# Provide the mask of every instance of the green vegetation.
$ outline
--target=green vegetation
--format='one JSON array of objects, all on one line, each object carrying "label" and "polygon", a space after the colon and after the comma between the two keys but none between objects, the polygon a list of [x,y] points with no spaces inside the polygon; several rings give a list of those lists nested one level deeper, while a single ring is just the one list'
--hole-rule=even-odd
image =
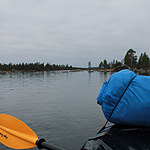
[{"label": "green vegetation", "polygon": [[89,60],[88,64],[88,68],[91,69],[91,62]]},{"label": "green vegetation", "polygon": [[137,68],[142,69],[148,69],[150,66],[150,59],[146,53],[145,51],[144,54],[142,52],[139,58],[139,60],[137,64]]},{"label": "green vegetation", "polygon": [[123,62],[120,62],[116,60],[114,60],[108,63],[106,59],[105,60],[100,62],[99,67],[101,69],[112,69],[110,68],[114,69],[121,66],[125,64],[126,65],[133,70],[136,69],[142,69],[146,70],[150,69],[150,59],[148,55],[147,56],[146,52],[142,53],[141,54],[138,60],[137,61],[136,51],[132,49],[129,49],[126,53],[125,58],[124,56]]},{"label": "green vegetation", "polygon": [[[146,52],[142,53],[141,54],[138,60],[137,58],[136,51],[132,49],[129,49],[126,53],[123,60],[121,62],[117,60],[114,59],[113,61],[109,62],[105,59],[99,63],[98,69],[115,69],[120,67],[123,65],[125,65],[133,70],[137,69],[150,70],[150,59]],[[87,68],[76,68],[68,65],[58,65],[47,63],[46,65],[43,63],[38,62],[36,63],[27,63],[11,64],[13,63],[5,64],[1,64],[0,62],[0,71],[45,71],[62,70],[66,70],[83,69],[87,69]],[[88,62],[88,69],[93,69],[97,69],[97,67],[91,67],[91,61]]]},{"label": "green vegetation", "polygon": [[124,63],[130,67],[132,69],[136,67],[137,61],[136,51],[132,50],[134,49],[129,49],[126,54],[124,58]]},{"label": "green vegetation", "polygon": [[114,59],[114,60],[108,63],[106,59],[105,60],[100,62],[99,67],[101,69],[112,69],[113,67],[113,69],[118,67],[122,65],[122,63]]},{"label": "green vegetation", "polygon": [[16,71],[14,70],[21,71],[45,71],[60,70],[70,70],[74,69],[73,67],[68,65],[69,64],[65,65],[58,65],[47,63],[45,66],[44,63],[36,62],[38,63],[26,63],[12,64],[13,63],[5,64],[0,64],[0,70],[3,71]]}]

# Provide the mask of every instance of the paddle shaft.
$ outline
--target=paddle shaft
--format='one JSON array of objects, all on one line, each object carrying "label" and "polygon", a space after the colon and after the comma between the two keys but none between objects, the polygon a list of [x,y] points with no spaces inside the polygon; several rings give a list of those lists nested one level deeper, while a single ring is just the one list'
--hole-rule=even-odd
[{"label": "paddle shaft", "polygon": [[39,149],[46,148],[44,149],[51,150],[65,150],[65,149],[60,148],[56,146],[46,143],[45,139],[39,139],[41,140],[37,140],[36,144]]},{"label": "paddle shaft", "polygon": [[61,148],[45,143],[44,141],[42,144],[41,142],[41,146],[46,149],[49,150],[66,150]]}]

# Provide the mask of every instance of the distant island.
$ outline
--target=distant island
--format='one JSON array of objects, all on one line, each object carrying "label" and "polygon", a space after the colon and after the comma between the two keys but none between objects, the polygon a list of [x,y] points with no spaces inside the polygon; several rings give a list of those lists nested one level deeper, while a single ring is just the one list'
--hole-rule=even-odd
[{"label": "distant island", "polygon": [[77,69],[73,67],[68,65],[58,65],[47,63],[45,66],[44,63],[37,62],[35,63],[26,63],[12,64],[13,63],[5,64],[0,64],[0,70],[3,71],[45,71],[60,70],[68,70]]},{"label": "distant island", "polygon": [[150,59],[146,52],[140,54],[139,60],[136,55],[136,51],[132,49],[129,49],[124,57],[121,62],[117,60],[114,59],[113,61],[109,62],[105,59],[99,63],[98,67],[92,67],[91,62],[91,61],[88,62],[87,67],[88,68],[77,67],[73,67],[70,65],[59,65],[47,63],[47,64],[42,63],[38,62],[34,63],[26,63],[12,64],[14,63],[4,64],[0,63],[0,72],[4,72],[8,71],[12,72],[23,71],[21,72],[30,71],[46,71],[65,70],[86,70],[90,71],[94,70],[99,71],[118,71],[122,69],[126,69],[127,68],[133,70],[134,72],[138,72],[141,74],[146,74],[146,73],[150,74]]}]

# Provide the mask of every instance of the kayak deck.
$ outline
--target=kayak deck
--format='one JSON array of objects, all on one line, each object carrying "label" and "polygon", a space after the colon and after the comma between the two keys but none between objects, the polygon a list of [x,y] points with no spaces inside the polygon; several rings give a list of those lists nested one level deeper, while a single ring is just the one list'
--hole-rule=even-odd
[{"label": "kayak deck", "polygon": [[150,150],[150,128],[140,127],[132,126],[114,125],[110,127],[109,127],[98,134],[87,141],[83,147],[82,146],[81,150]]}]

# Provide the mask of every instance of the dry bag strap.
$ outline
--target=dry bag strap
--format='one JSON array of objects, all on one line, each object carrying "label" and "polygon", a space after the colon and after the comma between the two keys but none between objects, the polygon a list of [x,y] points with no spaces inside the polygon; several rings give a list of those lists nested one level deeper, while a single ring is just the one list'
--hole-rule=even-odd
[{"label": "dry bag strap", "polygon": [[132,80],[131,80],[123,93],[115,106],[112,111],[109,117],[104,125],[97,134],[99,133],[106,128],[106,126],[112,115],[117,106],[124,95],[129,86],[133,80],[137,75],[133,77]]}]

